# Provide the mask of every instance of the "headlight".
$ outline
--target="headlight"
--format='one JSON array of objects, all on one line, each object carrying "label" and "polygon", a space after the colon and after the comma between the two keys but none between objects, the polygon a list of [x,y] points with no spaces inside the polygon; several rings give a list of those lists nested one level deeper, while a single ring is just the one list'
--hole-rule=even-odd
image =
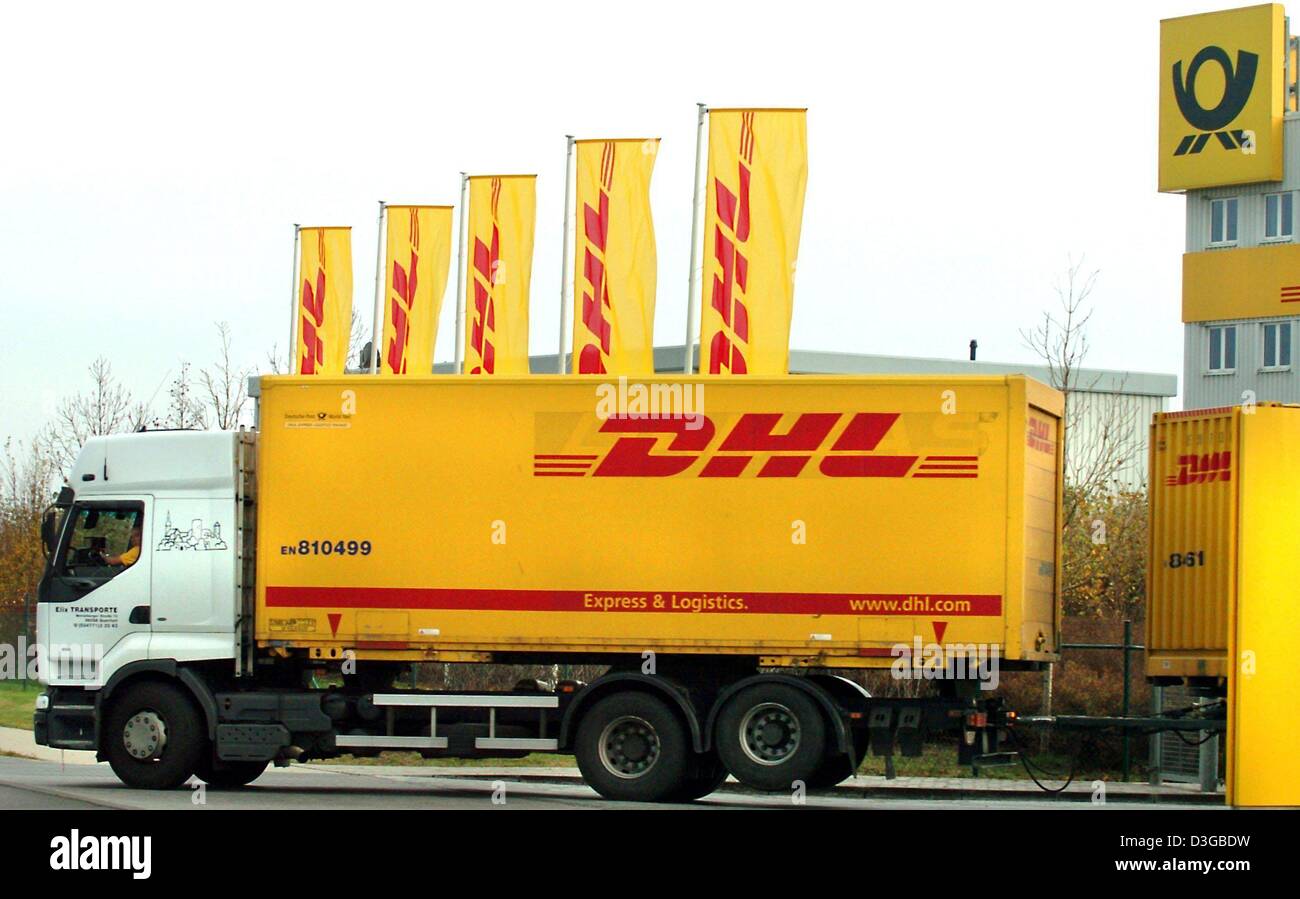
[{"label": "headlight", "polygon": [[47,710],[49,707],[49,698],[47,694],[42,693],[35,698],[35,710]]}]

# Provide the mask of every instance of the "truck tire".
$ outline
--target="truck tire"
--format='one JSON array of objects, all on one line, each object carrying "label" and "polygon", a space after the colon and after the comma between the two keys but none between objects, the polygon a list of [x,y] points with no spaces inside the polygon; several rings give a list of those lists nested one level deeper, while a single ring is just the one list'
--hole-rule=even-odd
[{"label": "truck tire", "polygon": [[866,755],[865,740],[864,745],[854,753],[855,763],[848,754],[836,752],[828,743],[828,750],[817,770],[806,780],[807,789],[828,789],[852,777],[860,766]]},{"label": "truck tire", "polygon": [[585,781],[603,797],[617,800],[659,802],[676,800],[687,783],[690,748],[685,726],[664,701],[649,693],[630,691],[611,695],[597,701],[583,717],[576,733],[575,746],[576,761]]},{"label": "truck tire", "polygon": [[825,722],[817,705],[803,690],[787,684],[772,682],[755,684],[742,690],[729,700],[718,716],[715,738],[718,753],[728,770],[743,784],[762,791],[790,791],[797,780],[808,783],[823,762],[826,743]]},{"label": "truck tire", "polygon": [[198,710],[180,689],[163,683],[145,682],[126,687],[121,694],[112,700],[105,721],[103,748],[112,769],[123,783],[134,788],[155,789],[175,789],[188,781],[209,749]]},{"label": "truck tire", "polygon": [[727,769],[714,752],[701,755],[694,755],[690,763],[686,780],[680,790],[672,797],[673,801],[689,802],[705,797],[716,791],[728,777]]},{"label": "truck tire", "polygon": [[212,788],[220,790],[241,788],[251,783],[263,774],[268,766],[268,762],[240,761],[224,762],[219,769],[209,757],[205,756],[198,765],[195,774]]}]

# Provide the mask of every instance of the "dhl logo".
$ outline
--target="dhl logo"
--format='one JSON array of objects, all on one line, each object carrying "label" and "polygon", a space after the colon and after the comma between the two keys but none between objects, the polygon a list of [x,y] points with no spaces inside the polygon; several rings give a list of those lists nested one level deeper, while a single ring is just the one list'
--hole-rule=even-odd
[{"label": "dhl logo", "polygon": [[492,374],[495,370],[495,348],[492,341],[495,335],[495,300],[494,293],[500,267],[500,235],[498,219],[498,209],[502,180],[494,177],[491,181],[491,217],[492,223],[490,244],[486,244],[476,234],[474,242],[474,317],[471,333],[471,348],[481,362],[471,367],[470,374]]},{"label": "dhl logo", "polygon": [[303,353],[299,368],[300,374],[314,374],[323,363],[324,344],[318,332],[325,324],[326,264],[326,250],[324,231],[318,232],[318,267],[315,278],[315,284],[308,278],[303,279],[301,294],[301,321],[300,328]]},{"label": "dhl logo", "polygon": [[604,454],[542,453],[534,454],[534,477],[670,477],[683,475],[710,478],[823,476],[833,478],[887,478],[972,479],[978,477],[978,455],[893,455],[874,452],[899,418],[898,412],[800,413],[788,429],[779,433],[782,413],[744,413],[721,440],[716,423],[709,417],[654,419],[627,416],[611,417],[602,422],[599,433],[619,435]]},{"label": "dhl logo", "polygon": [[1052,428],[1049,423],[1043,420],[1031,417],[1028,424],[1026,444],[1031,448],[1049,454],[1055,454],[1055,445]]},{"label": "dhl logo", "polygon": [[1181,454],[1178,459],[1178,470],[1176,474],[1166,476],[1166,486],[1178,486],[1214,482],[1228,482],[1231,478],[1231,450],[1204,454]]},{"label": "dhl logo", "polygon": [[583,297],[583,310],[581,320],[588,333],[578,351],[577,364],[579,373],[607,373],[605,361],[611,350],[611,323],[605,312],[611,307],[605,263],[605,256],[609,231],[609,195],[612,187],[615,159],[615,143],[605,141],[602,152],[601,185],[598,210],[584,203],[583,213],[585,246],[583,271],[587,283]]},{"label": "dhl logo", "polygon": [[748,261],[742,250],[751,235],[750,186],[755,138],[753,125],[754,113],[743,113],[739,151],[737,188],[734,192],[719,178],[714,179],[717,224],[714,242],[714,254],[722,273],[715,276],[712,290],[711,305],[720,315],[723,325],[710,339],[710,358],[709,373],[716,374],[726,371],[735,374],[748,373],[744,351],[749,341],[749,317],[745,299],[748,288]]},{"label": "dhl logo", "polygon": [[407,374],[407,349],[409,341],[409,323],[415,300],[418,281],[417,271],[420,240],[418,211],[412,210],[410,214],[408,238],[410,249],[409,272],[395,259],[393,265],[393,292],[390,316],[394,331],[387,353],[387,359],[390,370],[395,373]]}]

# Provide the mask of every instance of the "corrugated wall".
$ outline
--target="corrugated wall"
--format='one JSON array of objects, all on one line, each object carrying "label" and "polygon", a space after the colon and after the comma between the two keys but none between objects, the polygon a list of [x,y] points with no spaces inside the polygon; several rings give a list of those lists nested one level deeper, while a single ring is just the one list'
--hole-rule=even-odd
[{"label": "corrugated wall", "polygon": [[1072,461],[1068,461],[1068,477],[1075,478],[1080,471],[1096,470],[1104,465],[1106,458],[1122,458],[1124,463],[1119,469],[1117,486],[1123,489],[1136,489],[1146,485],[1148,474],[1148,447],[1149,428],[1154,414],[1167,409],[1167,398],[1127,394],[1077,392],[1071,395],[1072,408],[1068,414],[1067,454],[1072,454]]}]

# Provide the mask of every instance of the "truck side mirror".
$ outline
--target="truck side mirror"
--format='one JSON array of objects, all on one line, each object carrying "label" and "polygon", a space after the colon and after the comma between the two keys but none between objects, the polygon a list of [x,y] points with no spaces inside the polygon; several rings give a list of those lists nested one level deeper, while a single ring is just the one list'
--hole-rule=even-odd
[{"label": "truck side mirror", "polygon": [[50,506],[43,513],[40,526],[42,545],[44,554],[47,559],[54,553],[58,536],[58,529],[57,525],[59,518],[58,509],[54,506]]}]

